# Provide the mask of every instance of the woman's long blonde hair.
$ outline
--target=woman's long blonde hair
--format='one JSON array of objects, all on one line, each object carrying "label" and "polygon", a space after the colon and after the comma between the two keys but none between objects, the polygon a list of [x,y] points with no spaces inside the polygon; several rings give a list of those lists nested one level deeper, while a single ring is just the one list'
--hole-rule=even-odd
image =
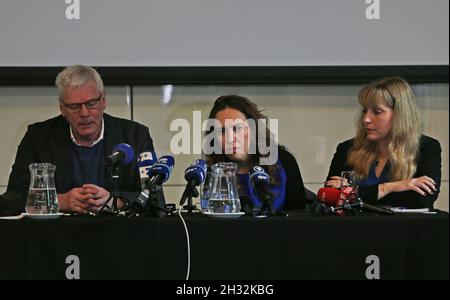
[{"label": "woman's long blonde hair", "polygon": [[416,104],[415,98],[409,85],[404,79],[397,77],[383,78],[370,83],[361,89],[358,96],[358,100],[362,107],[357,123],[357,132],[355,137],[353,146],[348,155],[348,163],[357,173],[360,178],[367,178],[371,164],[377,159],[377,144],[368,140],[366,136],[366,130],[364,122],[364,108],[374,108],[380,104],[386,105],[393,109],[393,121],[391,129],[388,135],[388,147],[390,171],[389,177],[391,181],[396,181],[404,179],[411,178],[416,171],[417,165],[416,157],[418,156],[421,135],[423,131],[423,125],[419,110]]}]

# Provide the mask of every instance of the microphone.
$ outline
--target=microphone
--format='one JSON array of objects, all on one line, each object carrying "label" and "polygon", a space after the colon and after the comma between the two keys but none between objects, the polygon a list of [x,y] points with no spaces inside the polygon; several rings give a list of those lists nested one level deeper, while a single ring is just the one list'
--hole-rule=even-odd
[{"label": "microphone", "polygon": [[324,187],[319,189],[317,195],[317,199],[321,202],[329,206],[338,206],[343,205],[345,200],[346,200],[345,194],[342,193],[341,190],[335,188],[329,187]]},{"label": "microphone", "polygon": [[[353,187],[346,187],[341,190],[335,188],[327,187],[323,187],[325,188],[320,188],[317,194],[317,199],[323,203],[329,206],[333,206],[331,212],[335,212],[336,214],[341,215],[344,213],[341,209],[350,209],[358,206],[363,209],[365,209],[381,214],[393,214],[393,211],[385,208],[367,204],[360,199],[355,200],[355,195]],[[346,202],[348,199],[350,203]]]},{"label": "microphone", "polygon": [[253,190],[255,191],[262,202],[261,211],[262,212],[267,208],[270,214],[274,214],[272,206],[274,198],[274,194],[270,191],[269,187],[271,183],[270,177],[261,166],[254,166],[250,173],[250,180]]},{"label": "microphone", "polygon": [[137,163],[137,166],[139,170],[141,185],[141,186],[142,191],[145,187],[145,186],[149,179],[148,173],[149,169],[156,161],[156,154],[153,152],[142,152],[139,156]]},{"label": "microphone", "polygon": [[155,164],[148,169],[148,175],[150,179],[147,185],[148,187],[148,184],[155,185],[160,185],[168,180],[173,169],[175,162],[174,157],[169,155],[168,155],[160,157]]},{"label": "microphone", "polygon": [[149,168],[148,173],[149,179],[144,188],[133,203],[130,209],[134,211],[140,211],[144,209],[147,205],[148,200],[151,194],[155,194],[156,186],[160,185],[168,180],[173,169],[175,161],[173,156],[166,155],[168,156],[163,156],[156,161],[156,163]]},{"label": "microphone", "polygon": [[206,161],[202,159],[198,159],[193,162],[185,171],[185,179],[188,183],[189,184],[193,186],[198,186],[202,184],[205,180],[206,177],[207,165]]},{"label": "microphone", "polygon": [[107,157],[105,163],[105,175],[112,180],[112,189],[109,198],[104,202],[99,211],[99,214],[103,212],[110,200],[112,200],[112,213],[118,214],[117,204],[117,200],[121,195],[119,188],[119,164],[121,163],[125,165],[129,163],[133,160],[134,156],[134,152],[132,147],[125,143],[121,143],[116,145],[113,149],[112,154]]},{"label": "microphone", "polygon": [[330,187],[324,187],[320,188],[317,194],[317,199],[321,202],[328,206],[331,206],[332,208],[330,212],[333,212],[338,215],[343,215],[345,214],[342,208],[350,209],[349,203],[346,201],[352,199],[353,201],[353,187],[346,187],[342,190]]},{"label": "microphone", "polygon": [[182,206],[188,197],[198,197],[199,194],[195,187],[200,185],[204,182],[206,177],[207,165],[206,161],[202,159],[198,159],[193,162],[185,171],[185,179],[187,182],[185,190],[181,198],[179,205]]},{"label": "microphone", "polygon": [[269,175],[267,174],[263,168],[259,166],[255,166],[250,172],[250,181],[252,185],[253,190],[258,192],[260,193],[264,193],[264,195],[271,194],[270,189],[269,191],[268,187],[271,183]]},{"label": "microphone", "polygon": [[126,164],[130,163],[133,159],[134,157],[134,153],[133,148],[129,145],[125,143],[121,143],[116,145],[113,149],[112,154],[107,157],[106,165],[116,166],[118,163]]}]

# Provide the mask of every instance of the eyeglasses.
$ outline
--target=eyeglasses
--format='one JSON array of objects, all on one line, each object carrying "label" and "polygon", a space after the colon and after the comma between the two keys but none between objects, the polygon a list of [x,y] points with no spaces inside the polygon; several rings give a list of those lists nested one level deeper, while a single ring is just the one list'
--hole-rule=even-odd
[{"label": "eyeglasses", "polygon": [[89,110],[93,110],[98,109],[100,104],[100,100],[102,99],[103,95],[100,95],[98,98],[92,99],[82,103],[77,103],[65,104],[65,103],[61,101],[62,105],[64,105],[70,112],[75,113],[80,111],[83,104]]}]

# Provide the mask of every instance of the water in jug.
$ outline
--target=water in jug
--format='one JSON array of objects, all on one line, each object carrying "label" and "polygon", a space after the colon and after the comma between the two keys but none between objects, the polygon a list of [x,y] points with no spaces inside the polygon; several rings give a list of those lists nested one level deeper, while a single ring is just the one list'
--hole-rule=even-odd
[{"label": "water in jug", "polygon": [[211,170],[210,187],[208,203],[208,211],[211,213],[240,213],[241,207],[236,181],[237,164],[232,162],[221,162],[211,166]]},{"label": "water in jug", "polygon": [[29,169],[31,174],[30,186],[25,209],[28,214],[51,214],[59,212],[59,208],[56,189],[54,179],[54,177],[56,166],[49,163],[34,163],[29,165]]}]

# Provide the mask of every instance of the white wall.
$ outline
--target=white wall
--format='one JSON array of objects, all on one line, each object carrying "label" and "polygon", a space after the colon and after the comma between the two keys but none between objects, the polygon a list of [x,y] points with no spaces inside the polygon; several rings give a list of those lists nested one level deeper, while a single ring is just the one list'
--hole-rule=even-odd
[{"label": "white wall", "polygon": [[79,63],[100,66],[262,66],[349,65],[423,65],[448,64],[449,24],[449,0],[380,0],[379,19],[371,20],[366,17],[367,0],[191,0],[187,1],[177,0],[80,0],[80,19],[70,20],[66,18],[67,1],[59,0],[1,0],[0,5],[0,66],[61,66]]},{"label": "white wall", "polygon": [[[170,123],[177,118],[186,118],[192,125],[192,111],[197,110],[202,111],[202,118],[206,119],[213,102],[218,96],[226,94],[240,94],[248,97],[259,105],[270,118],[277,118],[279,122],[279,143],[286,145],[296,157],[307,187],[314,191],[321,187],[326,176],[333,154],[338,143],[353,136],[355,116],[358,108],[356,98],[360,85],[293,85],[271,86],[204,86],[175,86],[172,100],[168,105],[161,104],[162,94],[162,86],[149,86],[135,87],[133,103],[134,119],[148,126],[158,155],[170,154],[170,141],[175,132],[170,132]],[[15,155],[16,148],[26,129],[27,124],[54,116],[57,112],[56,90],[52,87],[0,87],[0,134],[2,141],[0,148],[0,186],[4,189],[7,183],[11,165]],[[448,211],[449,202],[448,175],[448,139],[449,133],[448,84],[425,84],[414,86],[418,103],[422,110],[426,128],[425,133],[438,139],[442,147],[442,184],[440,196],[435,207]],[[199,154],[176,155],[176,163],[173,175],[166,185],[166,195],[169,202],[178,202],[184,187],[183,171]],[[126,87],[107,87],[108,103],[107,112],[121,117],[130,118],[131,110]]]}]

